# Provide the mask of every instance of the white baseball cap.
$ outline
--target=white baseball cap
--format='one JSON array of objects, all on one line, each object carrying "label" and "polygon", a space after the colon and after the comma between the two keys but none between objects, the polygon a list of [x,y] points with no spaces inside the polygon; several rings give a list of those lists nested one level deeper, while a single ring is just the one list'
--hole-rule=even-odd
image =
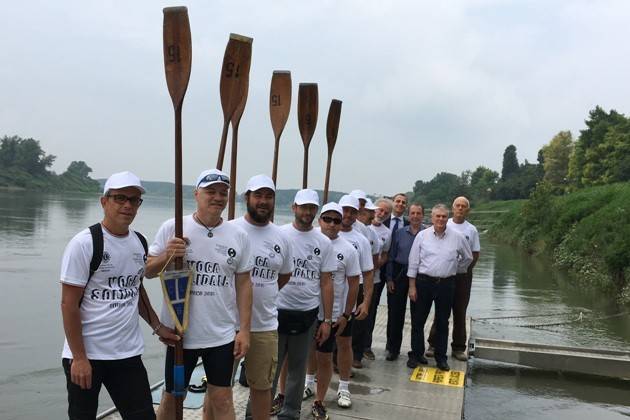
[{"label": "white baseball cap", "polygon": [[370,198],[366,198],[366,200],[365,209],[370,210],[375,210],[379,208],[373,203],[373,202]]},{"label": "white baseball cap", "polygon": [[342,208],[345,207],[350,207],[359,210],[359,206],[360,207],[358,198],[355,197],[351,195],[344,195],[340,198],[339,203],[339,204]]},{"label": "white baseball cap", "polygon": [[228,175],[220,170],[216,169],[209,169],[203,171],[198,177],[196,183],[195,182],[196,189],[205,188],[213,184],[220,183],[230,186],[230,179]]},{"label": "white baseball cap", "polygon": [[138,189],[143,195],[146,191],[142,186],[139,177],[131,172],[127,171],[122,171],[124,172],[115,173],[110,176],[105,183],[103,193],[105,196],[110,189],[119,189],[129,187],[134,187]]},{"label": "white baseball cap", "polygon": [[348,194],[360,200],[367,200],[367,194],[363,190],[358,189],[351,191],[350,194]]},{"label": "white baseball cap", "polygon": [[256,191],[263,188],[268,188],[275,192],[275,186],[273,180],[268,176],[263,174],[259,174],[252,177],[248,180],[246,188],[246,192],[251,191]]},{"label": "white baseball cap", "polygon": [[339,214],[343,217],[343,208],[338,204],[334,202],[330,202],[323,206],[320,215],[322,215],[327,212],[332,211],[336,212]]},{"label": "white baseball cap", "polygon": [[319,199],[318,195],[316,191],[311,189],[304,189],[297,191],[294,200],[294,204],[298,205],[313,204],[319,206]]}]

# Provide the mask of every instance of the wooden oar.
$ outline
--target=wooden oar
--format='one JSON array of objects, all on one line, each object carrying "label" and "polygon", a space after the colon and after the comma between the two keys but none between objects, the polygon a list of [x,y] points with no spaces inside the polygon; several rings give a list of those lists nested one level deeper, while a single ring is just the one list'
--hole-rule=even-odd
[{"label": "wooden oar", "polygon": [[224,121],[219,152],[217,162],[217,168],[222,170],[227,141],[228,127],[234,115],[242,101],[243,95],[247,95],[247,88],[251,58],[252,42],[254,39],[236,34],[231,34],[226,48],[222,68],[220,84],[220,93],[221,101],[224,117]]},{"label": "wooden oar", "polygon": [[238,127],[246,104],[248,92],[248,82],[242,100],[237,108],[231,120],[232,128],[232,142],[231,155],[230,178],[231,186],[229,194],[228,220],[232,220],[235,216],[236,188],[237,166],[237,156],[238,134]]},{"label": "wooden oar", "polygon": [[[191,70],[192,47],[187,7],[171,7],[163,9],[164,16],[163,25],[163,44],[165,71],[168,88],[173,103],[175,114],[175,236],[183,239],[182,176],[182,137],[181,114],[183,101],[187,88]],[[181,340],[175,345],[174,382],[183,388],[184,376],[183,344]],[[176,420],[183,420],[183,409],[184,389],[174,389],[176,404]],[[184,260],[180,257],[175,259],[175,269],[182,269]],[[185,327],[177,332],[183,334]]]},{"label": "wooden oar", "polygon": [[328,202],[329,183],[330,177],[332,155],[336,143],[339,125],[342,102],[334,98],[331,102],[328,115],[326,133],[327,137],[328,153],[326,170],[323,202],[324,204]]},{"label": "wooden oar", "polygon": [[316,127],[318,112],[318,87],[316,83],[300,83],[298,94],[298,124],[304,148],[303,188],[307,188],[308,164],[308,149]]},{"label": "wooden oar", "polygon": [[277,177],[277,169],[279,153],[279,144],[281,135],[287,122],[290,111],[291,103],[291,75],[290,71],[274,71],[272,76],[270,94],[270,112],[271,124],[274,132],[275,140],[272,173],[272,180],[276,185]]}]

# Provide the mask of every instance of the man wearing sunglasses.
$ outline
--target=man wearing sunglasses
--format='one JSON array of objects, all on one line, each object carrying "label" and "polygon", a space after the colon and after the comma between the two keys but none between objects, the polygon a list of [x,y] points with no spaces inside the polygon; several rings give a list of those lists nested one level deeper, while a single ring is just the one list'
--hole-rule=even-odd
[{"label": "man wearing sunglasses", "polygon": [[248,181],[244,196],[248,213],[232,222],[247,232],[250,245],[253,268],[251,276],[253,287],[253,299],[251,329],[251,345],[245,360],[247,382],[250,390],[250,403],[247,408],[246,419],[268,419],[271,408],[271,390],[277,367],[278,337],[278,310],[276,304],[277,293],[289,280],[293,271],[293,257],[289,241],[279,227],[270,220],[274,212],[275,196],[275,186],[272,179],[265,175],[256,175]]},{"label": "man wearing sunglasses", "polygon": [[[278,363],[280,367],[287,359],[286,384],[280,383],[280,392],[276,400],[283,399],[282,407],[278,414],[278,419],[287,420],[299,419],[304,389],[304,380],[306,372],[308,353],[314,334],[316,341],[320,344],[326,341],[330,333],[333,322],[332,317],[333,290],[332,273],[338,268],[330,239],[314,228],[312,224],[319,208],[319,198],[316,191],[304,188],[296,193],[292,207],[295,221],[281,227],[293,247],[294,269],[289,281],[279,292],[277,300],[279,326]],[[316,320],[321,300],[323,306],[324,320],[316,330]],[[280,380],[280,368],[274,381],[274,391]],[[273,406],[278,407],[280,401],[275,401]]]},{"label": "man wearing sunglasses", "polygon": [[[328,419],[327,411],[323,403],[333,373],[332,356],[333,349],[336,340],[337,347],[345,349],[337,360],[341,378],[347,382],[350,377],[352,360],[351,341],[351,332],[352,314],[358,293],[360,270],[358,253],[352,244],[339,236],[343,214],[343,210],[339,204],[332,202],[323,206],[319,221],[320,231],[331,239],[334,255],[336,256],[337,268],[333,273],[334,293],[332,316],[334,322],[330,337],[323,343],[314,343],[310,351],[305,388],[305,399],[315,395],[315,400],[312,406],[313,417],[318,420]],[[323,305],[320,304],[318,319],[320,325],[324,320]],[[315,372],[317,372],[317,385],[315,391]]]},{"label": "man wearing sunglasses", "polygon": [[[223,223],[221,215],[227,204],[230,181],[226,174],[215,168],[202,172],[197,179],[194,194],[197,210],[183,219],[183,239],[175,237],[175,219],[167,220],[159,229],[149,251],[149,260],[147,264],[147,277],[155,276],[165,268],[173,258],[182,257],[193,273],[189,305],[189,326],[183,338],[185,378],[186,387],[198,360],[202,358],[208,386],[205,398],[205,415],[216,420],[235,418],[232,394],[232,379],[234,362],[246,354],[249,347],[250,322],[252,302],[252,285],[250,279],[250,272],[252,268],[250,247],[246,232],[234,223]],[[174,348],[168,347],[166,352],[165,375],[165,389],[158,412],[158,419],[173,419],[175,414],[175,399],[172,394],[173,380]],[[173,323],[165,304],[162,310],[161,322],[170,327]],[[240,326],[236,334],[236,325]]]},{"label": "man wearing sunglasses", "polygon": [[61,272],[62,294],[61,310],[66,338],[64,345],[62,363],[66,374],[69,406],[68,417],[74,419],[96,418],[100,388],[104,385],[124,419],[155,419],[147,374],[141,358],[144,346],[139,324],[139,314],[161,339],[171,343],[179,338],[171,330],[163,327],[153,309],[142,284],[146,258],[144,237],[129,229],[142,202],[141,196],[145,191],[138,177],[129,171],[111,175],[104,185],[104,193],[100,200],[104,213],[102,222],[80,232],[68,244],[63,256]]},{"label": "man wearing sunglasses", "polygon": [[[373,262],[370,243],[363,235],[353,228],[359,211],[359,199],[350,195],[343,195],[339,202],[343,212],[342,227],[339,235],[351,243],[358,252],[361,274],[357,303],[352,326],[352,350],[353,356],[352,367],[359,368],[363,367],[361,360],[363,356],[364,346],[367,330],[367,322],[373,289]],[[348,408],[352,405],[351,396],[348,388],[349,382],[349,376],[340,376],[337,404],[343,408]],[[338,360],[347,357],[345,347],[338,347]]]}]

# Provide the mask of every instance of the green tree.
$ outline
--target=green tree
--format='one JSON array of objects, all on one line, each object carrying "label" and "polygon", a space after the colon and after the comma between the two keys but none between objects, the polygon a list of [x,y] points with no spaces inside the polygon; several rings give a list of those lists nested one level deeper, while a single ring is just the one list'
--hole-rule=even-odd
[{"label": "green tree", "polygon": [[472,173],[470,177],[470,185],[471,195],[474,199],[483,200],[488,200],[491,198],[496,186],[499,176],[498,172],[492,170],[484,166],[479,166]]},{"label": "green tree", "polygon": [[519,165],[517,157],[516,148],[514,145],[509,145],[505,150],[503,156],[503,161],[502,168],[501,179],[505,181],[518,173]]},{"label": "green tree", "polygon": [[84,161],[72,161],[68,167],[66,171],[69,175],[70,174],[77,176],[81,178],[88,178],[92,170]]},{"label": "green tree", "polygon": [[4,136],[0,142],[0,165],[4,168],[16,168],[25,171],[31,175],[39,176],[48,174],[47,170],[52,164],[56,158],[55,156],[46,154],[42,149],[38,141],[31,138],[23,139],[17,136],[8,137]]},{"label": "green tree", "polygon": [[440,202],[449,204],[455,197],[462,195],[469,196],[469,186],[466,181],[467,172],[462,173],[463,177],[447,172],[439,172],[431,181],[425,182],[420,180],[416,181],[413,192],[414,196],[413,201],[418,201],[427,207]]},{"label": "green tree", "polygon": [[562,131],[555,135],[549,143],[542,148],[542,162],[544,169],[544,180],[550,184],[553,189],[564,189],[568,182],[569,161],[574,146],[571,131]]}]

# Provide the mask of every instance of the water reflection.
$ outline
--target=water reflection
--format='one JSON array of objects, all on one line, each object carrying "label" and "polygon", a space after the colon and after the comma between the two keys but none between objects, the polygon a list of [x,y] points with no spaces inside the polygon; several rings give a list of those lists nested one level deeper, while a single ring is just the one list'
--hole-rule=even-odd
[{"label": "water reflection", "polygon": [[65,210],[65,214],[68,219],[83,219],[85,216],[89,207],[93,206],[95,202],[99,202],[99,196],[95,194],[64,194],[63,199],[59,200],[61,207]]},{"label": "water reflection", "polygon": [[24,236],[22,235],[31,235],[41,226],[42,229],[46,229],[47,221],[46,215],[48,206],[46,196],[43,194],[28,192],[16,192],[0,191],[0,225],[0,232],[4,234]]}]

